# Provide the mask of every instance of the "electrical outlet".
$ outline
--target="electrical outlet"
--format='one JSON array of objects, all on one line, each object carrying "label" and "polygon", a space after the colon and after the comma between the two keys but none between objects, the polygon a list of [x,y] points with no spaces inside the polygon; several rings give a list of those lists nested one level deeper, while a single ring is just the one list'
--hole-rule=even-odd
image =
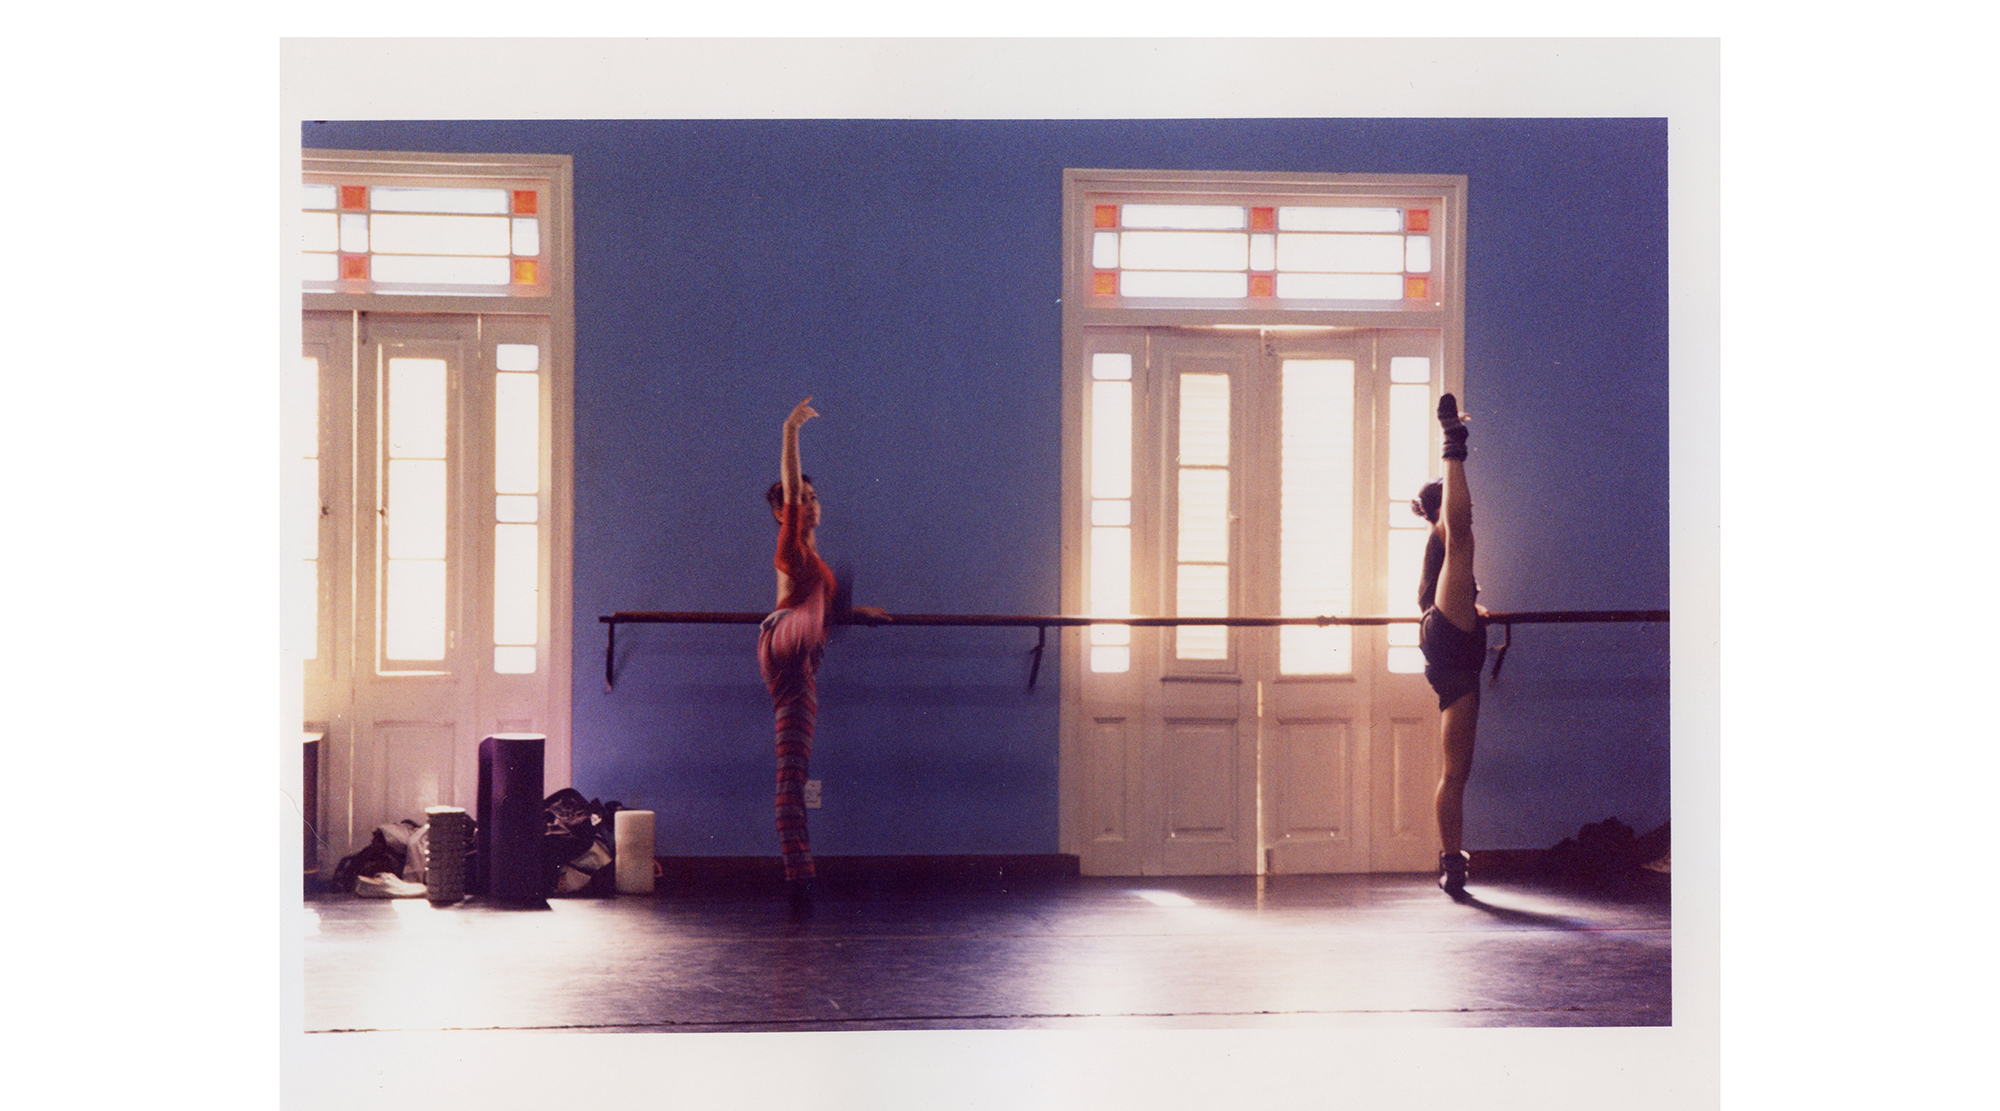
[{"label": "electrical outlet", "polygon": [[804,785],[804,792],[805,808],[810,809],[821,809],[822,797],[822,785],[820,780],[808,780]]}]

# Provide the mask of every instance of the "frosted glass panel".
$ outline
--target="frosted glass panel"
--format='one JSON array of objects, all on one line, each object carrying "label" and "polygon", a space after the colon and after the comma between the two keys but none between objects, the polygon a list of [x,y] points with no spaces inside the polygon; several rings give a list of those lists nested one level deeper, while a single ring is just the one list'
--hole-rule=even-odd
[{"label": "frosted glass panel", "polygon": [[540,255],[539,232],[539,220],[534,218],[517,218],[512,221],[512,251],[513,255],[534,257]]},{"label": "frosted glass panel", "polygon": [[1213,272],[1143,271],[1120,271],[1120,294],[1127,297],[1163,297],[1240,299],[1248,296],[1248,278],[1247,273]]},{"label": "frosted glass panel", "polygon": [[495,519],[502,522],[523,523],[535,523],[538,519],[538,498],[531,495],[498,495],[495,499]]},{"label": "frosted glass panel", "polygon": [[495,368],[502,371],[531,372],[539,370],[539,346],[534,344],[514,344],[503,343],[495,345]]},{"label": "frosted glass panel", "polygon": [[1260,271],[1268,271],[1276,269],[1276,236],[1267,235],[1255,235],[1250,238],[1250,269]]},{"label": "frosted glass panel", "polygon": [[1431,360],[1424,356],[1397,356],[1390,359],[1391,381],[1398,383],[1428,383],[1431,378]]},{"label": "frosted glass panel", "polygon": [[1390,388],[1388,491],[1392,498],[1414,498],[1431,476],[1430,432],[1435,418],[1431,390],[1428,385],[1393,384]]},{"label": "frosted glass panel", "polygon": [[1132,355],[1128,353],[1114,352],[1100,352],[1092,355],[1092,378],[1098,380],[1130,380],[1132,376]]},{"label": "frosted glass panel", "polygon": [[1181,379],[1181,403],[1178,462],[1183,466],[1226,466],[1230,461],[1230,397],[1228,376],[1219,374],[1182,374]]},{"label": "frosted glass panel", "polygon": [[[1352,520],[1353,488],[1354,364],[1349,360],[1285,360],[1282,369],[1280,448],[1280,614],[1286,616],[1345,616],[1353,614]],[[1284,627],[1280,634],[1280,671],[1287,674],[1344,674],[1351,671],[1351,630],[1345,627],[1310,628]]]},{"label": "frosted glass panel", "polygon": [[1131,625],[1090,625],[1090,643],[1094,645],[1126,645],[1130,643],[1131,635]]},{"label": "frosted glass panel", "polygon": [[445,564],[441,561],[392,561],[386,567],[384,627],[384,653],[387,659],[409,661],[443,660],[445,654],[446,624]]},{"label": "frosted glass panel", "polygon": [[1352,673],[1352,626],[1311,627],[1307,626],[1287,626],[1280,629],[1280,672],[1289,675],[1343,675]]},{"label": "frosted glass panel", "polygon": [[388,465],[387,556],[390,560],[411,559],[443,559],[446,553],[446,464],[441,460],[391,460]]},{"label": "frosted glass panel", "polygon": [[1406,271],[1413,273],[1427,273],[1432,269],[1431,254],[1431,239],[1427,236],[1408,236],[1406,242]]},{"label": "frosted glass panel", "polygon": [[1131,503],[1127,500],[1112,500],[1096,499],[1091,503],[1091,523],[1096,526],[1122,527],[1131,525]]},{"label": "frosted glass panel", "polygon": [[495,374],[495,491],[505,494],[534,494],[539,490],[539,375],[504,372]]},{"label": "frosted glass panel", "polygon": [[378,214],[373,217],[372,233],[374,250],[378,252],[418,255],[508,255],[511,245],[510,220],[501,217]]},{"label": "frosted glass panel", "polygon": [[1392,647],[1388,649],[1387,670],[1392,673],[1401,674],[1412,674],[1421,673],[1424,669],[1424,663],[1420,648],[1414,647]]},{"label": "frosted glass panel", "polygon": [[494,653],[494,672],[500,674],[533,674],[537,669],[537,649],[532,646],[496,646]]},{"label": "frosted glass panel", "polygon": [[337,203],[337,192],[335,186],[326,184],[306,184],[302,186],[301,207],[305,209],[334,209]]},{"label": "frosted glass panel", "polygon": [[1126,617],[1131,615],[1131,541],[1129,528],[1091,528],[1091,561],[1089,615],[1097,617]]},{"label": "frosted glass panel", "polygon": [[1116,269],[1119,265],[1119,237],[1117,232],[1095,232],[1092,238],[1092,266],[1097,269]]},{"label": "frosted glass panel", "polygon": [[1283,231],[1340,232],[1394,232],[1404,230],[1400,209],[1383,208],[1282,206],[1278,208],[1278,228]]},{"label": "frosted glass panel", "polygon": [[389,366],[389,441],[387,454],[393,458],[443,458],[446,453],[446,402],[447,368],[444,360],[423,358],[390,358]]},{"label": "frosted glass panel", "polygon": [[369,217],[365,214],[351,213],[344,213],[339,216],[340,230],[340,250],[347,253],[356,254],[368,253],[370,249]]},{"label": "frosted glass panel", "polygon": [[1126,204],[1122,208],[1121,224],[1127,228],[1197,229],[1227,230],[1244,228],[1247,224],[1246,209],[1240,206]]},{"label": "frosted glass panel", "polygon": [[329,252],[337,250],[339,245],[338,216],[331,212],[310,212],[302,214],[300,228],[300,246],[302,250]]},{"label": "frosted glass panel", "polygon": [[1091,648],[1091,671],[1098,673],[1124,673],[1130,671],[1130,648],[1121,646],[1095,646]]},{"label": "frosted glass panel", "polygon": [[1277,296],[1282,299],[1344,300],[1401,300],[1404,292],[1402,276],[1398,274],[1343,274],[1279,273],[1276,284]]},{"label": "frosted glass panel", "polygon": [[1403,237],[1391,235],[1313,235],[1287,234],[1278,236],[1277,253],[1279,268],[1286,271],[1312,271],[1358,273],[1400,273],[1404,270],[1405,254]]},{"label": "frosted glass panel", "polygon": [[1229,473],[1225,470],[1198,470],[1184,469],[1180,472],[1178,557],[1181,561],[1226,562],[1229,557]]},{"label": "frosted glass panel", "polygon": [[443,284],[503,286],[512,281],[512,267],[507,257],[437,257],[376,255],[371,258],[372,278],[379,283],[404,284]]},{"label": "frosted glass panel", "polygon": [[494,640],[496,644],[531,645],[537,642],[538,587],[537,526],[529,524],[499,524],[495,526],[493,562],[494,601]]},{"label": "frosted glass panel", "polygon": [[1215,232],[1125,232],[1120,255],[1123,267],[1128,270],[1243,270],[1249,261],[1249,236],[1239,233]]},{"label": "frosted glass panel", "polygon": [[1096,498],[1125,499],[1131,497],[1132,412],[1131,383],[1119,381],[1097,381],[1092,383],[1092,402],[1091,493]]},{"label": "frosted glass panel", "polygon": [[306,254],[301,256],[300,272],[303,280],[310,282],[330,282],[338,280],[338,266],[336,256],[331,254]]},{"label": "frosted glass panel", "polygon": [[376,211],[424,213],[505,213],[509,211],[509,191],[504,189],[409,187],[375,187],[370,190],[370,207]]}]

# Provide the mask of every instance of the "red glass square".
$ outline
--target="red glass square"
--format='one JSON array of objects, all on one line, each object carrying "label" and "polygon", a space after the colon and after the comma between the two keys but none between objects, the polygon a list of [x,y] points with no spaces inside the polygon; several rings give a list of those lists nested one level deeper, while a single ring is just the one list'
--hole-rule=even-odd
[{"label": "red glass square", "polygon": [[537,213],[538,195],[535,190],[512,190],[512,212],[517,215],[532,215]]},{"label": "red glass square", "polygon": [[512,272],[513,284],[522,285],[537,285],[538,269],[537,259],[514,259],[512,265]]},{"label": "red glass square", "polygon": [[1408,231],[1416,232],[1421,231],[1428,231],[1430,227],[1430,211],[1426,209],[1408,209],[1406,215],[1406,227]]},{"label": "red glass square", "polygon": [[355,185],[343,185],[339,187],[340,193],[340,208],[350,210],[365,210],[368,206],[368,200],[367,187]]},{"label": "red glass square", "polygon": [[354,280],[365,281],[369,279],[369,258],[365,255],[340,255],[339,260],[340,280]]},{"label": "red glass square", "polygon": [[1276,230],[1275,207],[1251,207],[1250,212],[1250,226],[1252,231],[1265,231]]},{"label": "red glass square", "polygon": [[1118,226],[1119,205],[1096,205],[1094,213],[1094,226],[1098,228],[1114,228]]},{"label": "red glass square", "polygon": [[1249,275],[1249,296],[1260,298],[1274,297],[1275,293],[1275,276],[1271,274],[1253,274]]},{"label": "red glass square", "polygon": [[1428,278],[1419,276],[1405,276],[1405,299],[1428,299]]},{"label": "red glass square", "polygon": [[1118,291],[1117,280],[1117,273],[1113,271],[1096,271],[1093,277],[1093,293],[1100,295],[1116,295]]}]

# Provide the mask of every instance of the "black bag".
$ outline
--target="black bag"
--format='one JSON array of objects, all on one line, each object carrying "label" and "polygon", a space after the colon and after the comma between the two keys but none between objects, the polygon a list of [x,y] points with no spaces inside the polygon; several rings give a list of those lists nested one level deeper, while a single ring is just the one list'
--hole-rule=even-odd
[{"label": "black bag", "polygon": [[[607,896],[615,892],[613,816],[623,804],[586,798],[573,788],[564,788],[545,799],[544,863],[548,880],[548,890],[556,894]],[[582,873],[589,878],[580,889],[577,877],[567,872]]]}]

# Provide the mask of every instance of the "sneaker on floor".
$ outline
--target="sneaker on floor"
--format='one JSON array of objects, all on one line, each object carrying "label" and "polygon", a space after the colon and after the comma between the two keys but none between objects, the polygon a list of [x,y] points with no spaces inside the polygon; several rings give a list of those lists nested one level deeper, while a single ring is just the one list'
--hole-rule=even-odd
[{"label": "sneaker on floor", "polygon": [[414,898],[427,896],[427,887],[422,884],[407,882],[389,872],[356,877],[355,894],[360,898]]}]

